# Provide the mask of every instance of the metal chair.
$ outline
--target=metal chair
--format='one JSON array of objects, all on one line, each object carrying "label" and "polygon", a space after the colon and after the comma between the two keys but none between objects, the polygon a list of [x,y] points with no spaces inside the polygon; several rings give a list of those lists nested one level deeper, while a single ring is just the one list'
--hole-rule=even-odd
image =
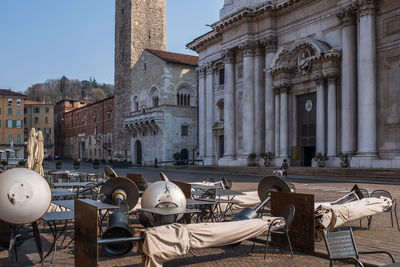
[{"label": "metal chair", "polygon": [[[375,190],[371,193],[370,197],[374,197],[378,198],[382,196],[385,197],[386,197],[392,200],[392,206],[390,207],[386,210],[383,212],[390,212],[391,217],[391,221],[392,227],[394,227],[393,216],[393,209],[395,215],[398,231],[400,231],[400,228],[397,213],[397,200],[392,198],[392,196],[388,191],[384,190]],[[370,229],[370,226],[372,222],[372,217],[374,216],[370,216],[368,219],[368,229]]]},{"label": "metal chair", "polygon": [[[295,206],[293,205],[287,205],[283,210],[281,214],[281,217],[275,219],[270,223],[266,237],[266,241],[264,251],[264,260],[266,259],[267,251],[268,251],[269,239],[272,233],[276,234],[285,235],[287,239],[289,246],[292,258],[293,258],[293,252],[289,236],[289,231],[294,218],[295,212]],[[283,227],[278,229],[273,229],[274,224],[279,222],[279,221],[283,220],[285,223]],[[255,242],[261,242],[265,243],[260,239],[254,238],[252,247],[251,252],[253,252],[255,244]]]},{"label": "metal chair", "polygon": [[[359,188],[359,189],[363,195],[364,198],[369,198],[369,193],[367,189]],[[360,218],[360,228],[362,228],[362,218]]]},{"label": "metal chair", "polygon": [[350,230],[346,230],[342,231],[328,233],[324,232],[324,238],[328,253],[329,254],[330,266],[331,267],[333,266],[333,260],[343,260],[347,259],[354,260],[359,266],[364,267],[363,263],[359,260],[359,254],[379,254],[383,253],[388,255],[391,259],[393,263],[395,260],[391,253],[384,251],[377,251],[359,252],[356,246],[353,234],[351,227]]}]

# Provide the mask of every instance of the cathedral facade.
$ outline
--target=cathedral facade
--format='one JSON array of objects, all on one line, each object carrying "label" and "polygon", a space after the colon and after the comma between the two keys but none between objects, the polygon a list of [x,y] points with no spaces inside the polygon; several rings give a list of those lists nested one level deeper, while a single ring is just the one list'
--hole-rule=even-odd
[{"label": "cathedral facade", "polygon": [[265,152],[273,156],[273,164],[279,166],[286,157],[292,165],[303,166],[315,166],[315,155],[328,156],[327,165],[338,168],[345,157],[349,160],[351,167],[384,168],[400,168],[400,76],[400,2],[389,0],[341,0],[337,1],[321,0],[264,0],[250,1],[226,0],[220,12],[220,20],[211,25],[212,30],[189,43],[187,47],[199,53],[198,83],[199,97],[199,153],[207,165],[248,165],[249,155],[255,155],[259,159]]}]

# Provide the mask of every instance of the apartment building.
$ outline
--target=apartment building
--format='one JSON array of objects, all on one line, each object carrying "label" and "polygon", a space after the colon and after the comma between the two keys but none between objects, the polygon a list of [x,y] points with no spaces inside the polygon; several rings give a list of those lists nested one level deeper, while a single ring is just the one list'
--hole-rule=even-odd
[{"label": "apartment building", "polygon": [[24,140],[28,141],[30,129],[34,128],[42,131],[44,139],[44,154],[45,158],[52,159],[54,158],[54,105],[50,103],[34,101],[28,100],[24,100]]},{"label": "apartment building", "polygon": [[[23,94],[19,93],[9,90],[5,89],[0,89],[0,150],[9,149],[13,149],[15,152],[15,158],[24,158],[24,141],[23,137],[24,131],[24,122],[23,124],[24,116],[24,101],[27,97]],[[1,157],[4,158],[4,155]]]}]

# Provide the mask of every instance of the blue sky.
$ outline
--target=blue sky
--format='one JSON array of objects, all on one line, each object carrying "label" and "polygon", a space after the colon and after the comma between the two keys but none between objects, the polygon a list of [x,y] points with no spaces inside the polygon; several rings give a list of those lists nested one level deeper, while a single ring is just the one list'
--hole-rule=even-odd
[{"label": "blue sky", "polygon": [[[115,0],[0,0],[0,88],[18,91],[24,91],[32,84],[42,82],[49,78],[59,78],[63,75],[83,80],[94,76],[98,82],[113,83],[114,67],[114,22]],[[223,5],[223,0],[167,0],[167,50],[172,52],[196,54],[185,48],[187,43],[211,29],[204,24],[210,24],[218,20],[220,9]]]}]

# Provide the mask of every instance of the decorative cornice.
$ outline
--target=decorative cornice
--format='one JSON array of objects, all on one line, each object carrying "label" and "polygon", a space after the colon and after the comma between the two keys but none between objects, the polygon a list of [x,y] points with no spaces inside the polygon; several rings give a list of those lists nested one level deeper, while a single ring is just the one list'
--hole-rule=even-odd
[{"label": "decorative cornice", "polygon": [[233,50],[234,49],[229,49],[225,50],[221,52],[221,56],[223,59],[224,64],[230,64],[234,63],[235,59],[235,54]]},{"label": "decorative cornice", "polygon": [[199,67],[195,70],[197,70],[198,77],[199,79],[203,79],[205,75],[205,71],[204,73],[205,69],[204,66],[200,66],[202,67]]},{"label": "decorative cornice", "polygon": [[275,94],[284,93],[290,94],[289,93],[290,89],[292,88],[292,84],[290,82],[283,80],[277,80],[279,81],[274,81],[273,85],[274,91]]},{"label": "decorative cornice", "polygon": [[257,43],[257,42],[249,40],[246,41],[239,45],[239,49],[242,50],[243,56],[244,57],[249,57],[254,56],[255,50]]},{"label": "decorative cornice", "polygon": [[360,0],[358,3],[358,10],[359,16],[372,15],[374,15],[376,11],[377,5],[377,1],[375,0]]},{"label": "decorative cornice", "polygon": [[313,75],[313,80],[315,81],[318,86],[322,84],[324,79],[323,73],[319,71],[318,72],[314,72]]},{"label": "decorative cornice", "polygon": [[254,50],[255,56],[261,56],[265,54],[265,50],[264,47],[262,47],[258,42],[257,45],[256,45]]},{"label": "decorative cornice", "polygon": [[355,25],[357,18],[357,9],[358,7],[356,3],[352,3],[349,7],[343,9],[338,13],[336,15],[338,19],[342,25],[342,27],[346,27]]},{"label": "decorative cornice", "polygon": [[212,62],[209,62],[205,64],[206,75],[211,75],[213,72],[213,66]]},{"label": "decorative cornice", "polygon": [[272,52],[276,52],[277,48],[277,38],[275,37],[267,37],[260,40],[260,44],[265,47],[265,52],[268,53]]}]

